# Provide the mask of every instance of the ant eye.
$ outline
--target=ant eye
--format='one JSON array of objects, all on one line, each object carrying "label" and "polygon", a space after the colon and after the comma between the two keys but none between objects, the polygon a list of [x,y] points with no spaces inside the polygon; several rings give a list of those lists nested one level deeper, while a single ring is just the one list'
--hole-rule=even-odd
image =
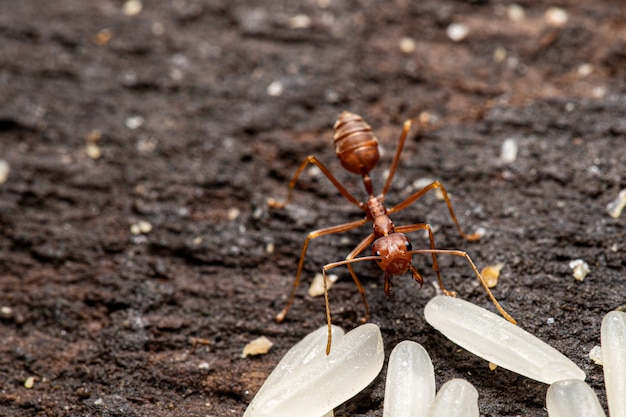
[{"label": "ant eye", "polygon": [[412,246],[411,242],[407,241],[405,247],[406,245],[406,249],[407,251],[411,251],[412,250]]},{"label": "ant eye", "polygon": [[375,256],[381,256],[380,251],[376,251],[375,254]]}]

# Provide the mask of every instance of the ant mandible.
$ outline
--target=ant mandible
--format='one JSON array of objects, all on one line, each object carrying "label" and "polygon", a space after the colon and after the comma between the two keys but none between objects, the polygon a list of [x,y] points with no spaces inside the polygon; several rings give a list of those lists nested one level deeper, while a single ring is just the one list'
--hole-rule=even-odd
[{"label": "ant mandible", "polygon": [[[364,288],[352,267],[353,263],[374,260],[384,272],[384,292],[389,297],[392,285],[391,277],[402,275],[409,271],[421,287],[424,279],[412,264],[412,254],[431,254],[435,273],[442,292],[449,296],[456,296],[455,292],[446,290],[442,281],[436,254],[445,254],[463,257],[467,260],[489,297],[503,317],[516,325],[516,322],[501,306],[495,298],[475,265],[467,253],[459,250],[436,249],[433,232],[429,224],[419,223],[395,227],[389,216],[408,207],[429,191],[436,189],[441,191],[451,217],[460,235],[465,239],[471,241],[480,239],[480,235],[476,234],[467,235],[462,231],[445,188],[439,181],[434,181],[391,208],[386,208],[383,204],[397,168],[404,144],[411,126],[410,119],[405,122],[389,172],[381,194],[376,196],[373,191],[372,181],[369,173],[376,165],[380,157],[377,138],[373,135],[371,127],[358,115],[345,111],[338,117],[334,127],[333,139],[336,153],[343,167],[350,172],[362,176],[364,187],[369,197],[366,203],[355,198],[315,156],[308,156],[298,168],[289,184],[287,198],[283,203],[272,199],[267,200],[270,207],[283,208],[291,201],[292,192],[300,175],[309,164],[316,165],[346,199],[364,211],[366,215],[363,219],[310,232],[304,241],[293,286],[286,306],[276,317],[277,322],[283,322],[293,302],[300,280],[306,252],[310,241],[321,236],[346,232],[372,221],[374,230],[365,238],[346,256],[345,260],[328,264],[323,267],[323,279],[328,331],[326,354],[330,354],[331,340],[331,320],[326,277],[326,271],[341,265],[346,265],[361,295],[365,310],[365,315],[361,320],[364,324],[369,318],[370,311]],[[405,233],[426,229],[430,242],[430,249],[413,249]],[[372,244],[372,256],[356,257]]]}]

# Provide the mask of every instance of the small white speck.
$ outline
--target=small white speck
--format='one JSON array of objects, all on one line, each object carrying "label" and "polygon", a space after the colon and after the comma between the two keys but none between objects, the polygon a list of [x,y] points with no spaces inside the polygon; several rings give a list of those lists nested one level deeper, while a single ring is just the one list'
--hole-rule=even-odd
[{"label": "small white speck", "polygon": [[132,225],[131,226],[130,230],[133,235],[145,234],[149,233],[152,229],[152,225],[148,222],[143,220],[141,220],[136,223]]},{"label": "small white speck", "polygon": [[598,98],[603,98],[606,94],[607,90],[605,86],[597,86],[592,89],[592,93],[593,97]]},{"label": "small white speck", "polygon": [[10,168],[9,163],[3,160],[0,160],[0,184],[5,184],[8,179],[9,174],[10,172]]},{"label": "small white speck", "polygon": [[312,24],[312,20],[309,16],[302,14],[298,14],[289,19],[289,27],[293,29],[302,29],[309,28]]},{"label": "small white speck", "polygon": [[626,189],[621,190],[616,199],[607,204],[606,209],[609,215],[614,218],[619,218],[621,214],[623,209],[626,205]]},{"label": "small white speck", "polygon": [[597,345],[596,344],[589,352],[589,357],[595,364],[599,365],[603,365],[602,352],[601,346]]},{"label": "small white speck", "polygon": [[127,16],[135,16],[139,14],[142,10],[143,6],[141,1],[139,0],[127,0],[122,7],[122,12]]},{"label": "small white speck", "polygon": [[400,41],[399,46],[402,52],[406,54],[409,54],[415,51],[416,47],[416,43],[414,39],[410,37],[402,37]]},{"label": "small white speck", "polygon": [[554,324],[555,320],[555,319],[551,317],[547,319],[546,322],[546,323],[550,325],[553,324]]},{"label": "small white speck", "polygon": [[268,95],[273,97],[277,97],[282,95],[284,91],[284,87],[281,81],[273,81],[267,88],[267,93]]},{"label": "small white speck", "polygon": [[35,380],[35,377],[31,376],[32,377],[29,377],[25,380],[24,385],[25,388],[29,389],[33,388]]},{"label": "small white speck", "polygon": [[521,6],[517,4],[512,4],[507,7],[507,15],[508,19],[514,22],[518,22],[524,19],[525,17],[525,12],[522,6]]},{"label": "small white speck", "polygon": [[227,214],[228,220],[232,221],[236,219],[240,216],[241,213],[239,209],[237,208],[230,208]]},{"label": "small white speck", "polygon": [[503,162],[507,163],[511,163],[515,161],[517,157],[518,148],[517,141],[512,138],[507,138],[502,142],[501,149],[500,158]]},{"label": "small white speck", "polygon": [[494,61],[498,63],[502,62],[506,59],[507,55],[507,53],[506,49],[500,46],[495,49],[493,56]]},{"label": "small white speck", "polygon": [[577,72],[578,70],[578,74],[582,77],[585,77],[591,74],[594,70],[594,66],[588,63],[586,63],[579,66]]},{"label": "small white speck", "polygon": [[474,234],[481,238],[485,236],[487,232],[486,228],[482,227],[478,227],[475,232]]},{"label": "small white speck", "polygon": [[570,261],[569,266],[572,269],[574,278],[577,280],[582,282],[589,273],[590,269],[589,265],[582,259],[578,259]]},{"label": "small white speck", "polygon": [[544,19],[547,24],[553,27],[562,27],[566,24],[568,20],[568,16],[567,12],[563,9],[556,7],[549,7],[544,14]]},{"label": "small white speck", "polygon": [[131,116],[126,119],[125,123],[126,127],[132,130],[134,130],[138,128],[143,125],[144,121],[144,117],[137,115],[133,116]]},{"label": "small white speck", "polygon": [[203,370],[209,369],[210,366],[209,363],[205,362],[203,362],[198,365],[199,370],[200,369],[204,369]]},{"label": "small white speck", "polygon": [[459,42],[466,38],[469,33],[469,29],[466,25],[458,23],[452,23],[447,27],[446,31],[447,37],[455,42]]}]

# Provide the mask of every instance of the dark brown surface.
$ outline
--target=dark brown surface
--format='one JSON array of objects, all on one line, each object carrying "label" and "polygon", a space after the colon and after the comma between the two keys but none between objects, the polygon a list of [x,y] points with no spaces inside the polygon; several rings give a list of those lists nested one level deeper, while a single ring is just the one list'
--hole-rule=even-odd
[{"label": "dark brown surface", "polygon": [[[1,1],[0,10],[0,157],[12,167],[8,181],[0,187],[0,307],[4,307],[0,321],[0,414],[27,416],[240,416],[269,372],[293,343],[324,323],[323,300],[303,296],[312,276],[326,263],[337,260],[369,232],[367,228],[313,242],[306,261],[304,284],[285,323],[277,325],[272,318],[282,307],[291,284],[300,248],[307,231],[360,218],[360,214],[323,179],[304,174],[292,205],[284,210],[267,210],[266,198],[285,196],[286,183],[305,155],[316,154],[360,197],[360,181],[343,172],[331,149],[332,122],[344,108],[360,114],[372,125],[387,151],[374,175],[377,190],[404,120],[429,111],[437,123],[424,134],[411,133],[388,202],[399,202],[417,177],[439,178],[447,187],[465,230],[483,226],[489,232],[480,242],[466,243],[456,233],[443,204],[430,195],[396,218],[397,224],[432,222],[439,247],[465,249],[480,268],[500,261],[506,264],[495,294],[526,329],[562,351],[588,373],[588,381],[606,405],[601,368],[588,359],[588,351],[598,343],[603,314],[626,303],[624,218],[613,220],[604,208],[626,185],[626,129],[626,12],[621,1],[559,1],[570,17],[562,29],[548,27],[542,17],[550,2],[522,2],[527,17],[519,23],[508,21],[506,1],[329,2],[239,1],[147,1],[139,16],[125,16],[118,1]],[[415,260],[428,281],[420,291],[410,277],[397,278],[392,300],[383,296],[381,273],[372,263],[356,266],[367,288],[374,323],[381,327],[388,355],[395,344],[408,338],[424,345],[434,361],[438,386],[453,377],[464,377],[477,387],[482,416],[543,416],[546,386],[500,369],[490,372],[485,362],[454,346],[423,321],[423,306],[435,293],[428,258]],[[335,323],[350,330],[362,314],[361,300],[345,269],[335,270],[342,277],[330,293]],[[463,260],[441,258],[444,280],[462,298],[493,309]],[[366,391],[336,410],[336,416],[382,416],[384,372]],[[263,334],[276,344],[265,356],[240,359],[243,345]],[[499,161],[500,145],[509,136],[519,141],[519,158],[509,165]],[[583,257],[592,269],[584,283],[574,281],[568,262]],[[445,36],[451,22],[467,23],[471,32],[463,42],[454,43]],[[100,130],[102,158],[94,160],[86,154],[86,136]],[[290,19],[300,13],[311,17],[309,28],[290,28]],[[141,219],[153,225],[149,234],[133,235],[129,229]],[[416,40],[416,51],[405,55],[398,46],[405,35]],[[267,87],[277,80],[285,89],[280,96],[268,96]],[[127,119],[140,115],[145,122],[135,130],[127,127]],[[192,337],[211,340],[190,353]],[[507,52],[503,62],[493,60],[498,46]],[[594,71],[585,76],[578,69],[588,62]],[[35,377],[32,389],[23,387],[28,377]]]}]

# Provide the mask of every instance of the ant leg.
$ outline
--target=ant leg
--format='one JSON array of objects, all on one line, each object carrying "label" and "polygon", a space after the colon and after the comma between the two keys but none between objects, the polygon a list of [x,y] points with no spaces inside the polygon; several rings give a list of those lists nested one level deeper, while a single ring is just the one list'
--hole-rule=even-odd
[{"label": "ant leg", "polygon": [[[332,340],[331,318],[328,294],[326,271],[341,265],[348,265],[349,268],[352,263],[373,260],[379,260],[382,258],[378,256],[367,256],[365,257],[355,258],[327,264],[323,268],[323,276],[324,294],[325,300],[328,331],[326,351],[327,356],[330,352]],[[360,252],[371,243],[370,240],[373,240],[373,234],[371,234],[358,245],[351,253],[352,254],[356,252],[359,247],[363,246],[359,252]],[[354,274],[353,278],[355,279],[360,291],[364,289]],[[366,303],[364,290],[362,293],[363,299]],[[368,314],[369,310],[367,310]]]},{"label": "ant leg", "polygon": [[411,121],[407,119],[404,123],[403,130],[400,137],[393,160],[389,170],[389,174],[384,185],[382,192],[379,197],[380,201],[384,201],[384,197],[389,189],[391,185],[396,170],[399,163],[400,158],[406,138],[411,127]]},{"label": "ant leg", "polygon": [[300,175],[309,163],[318,167],[344,197],[352,203],[364,210],[366,209],[365,203],[358,201],[335,177],[328,168],[327,168],[314,156],[308,156],[301,164],[295,173],[289,184],[287,197],[282,203],[272,198],[268,198],[268,206],[275,208],[283,208],[291,201],[293,188],[294,188]]},{"label": "ant leg", "polygon": [[463,257],[468,261],[481,284],[485,290],[488,296],[497,309],[503,317],[513,324],[517,324],[516,320],[505,311],[496,299],[487,285],[484,279],[467,253],[463,251],[457,250],[431,249],[422,249],[420,250],[413,250],[409,252],[412,254],[431,253],[432,254],[448,254]]},{"label": "ant leg", "polygon": [[[420,224],[406,225],[396,227],[396,232],[402,233],[406,233],[415,231],[420,230],[426,230],[428,233],[430,242],[430,246],[432,250],[436,250],[434,239],[434,235],[432,229],[430,225],[425,223],[418,223]],[[431,253],[432,255],[433,267],[432,267],[436,274],[440,288],[445,295],[456,297],[456,293],[453,291],[449,291],[444,287],[439,267],[435,253]]]},{"label": "ant leg", "polygon": [[465,234],[462,230],[452,207],[452,205],[446,190],[444,186],[438,181],[434,181],[434,182],[423,188],[407,198],[392,208],[388,209],[387,214],[389,215],[395,212],[401,211],[411,205],[429,191],[439,188],[442,193],[452,219],[459,233],[464,239],[472,241],[480,239],[481,236],[478,232],[470,235]]},{"label": "ant leg", "polygon": [[[361,283],[352,266],[352,263],[347,263],[347,267],[361,295],[365,310],[365,315],[361,318],[360,323],[366,323],[369,319],[370,311],[368,303],[366,298],[366,294],[364,288]],[[374,234],[372,233],[364,239],[346,256],[345,260],[350,261],[360,254],[366,248],[371,245],[374,240]]]},{"label": "ant leg", "polygon": [[369,219],[365,218],[360,220],[352,222],[310,232],[307,236],[305,240],[302,248],[295,279],[293,285],[287,304],[283,309],[276,317],[277,322],[282,322],[287,314],[293,302],[296,292],[296,290],[299,284],[304,264],[305,256],[310,240],[314,239],[321,236],[345,232],[359,227],[366,223]]}]

